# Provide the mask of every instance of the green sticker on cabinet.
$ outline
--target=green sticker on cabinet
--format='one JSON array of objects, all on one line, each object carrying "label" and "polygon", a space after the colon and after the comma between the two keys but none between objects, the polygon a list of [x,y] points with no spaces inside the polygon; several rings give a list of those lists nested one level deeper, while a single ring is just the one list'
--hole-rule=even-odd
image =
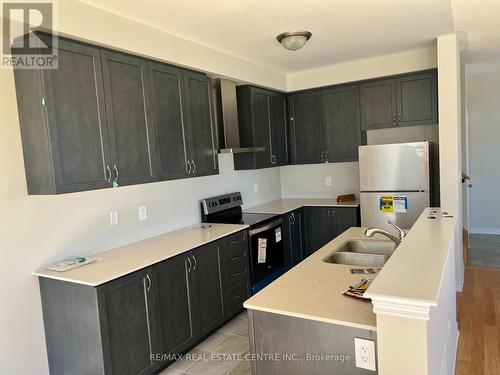
[{"label": "green sticker on cabinet", "polygon": [[118,182],[116,181],[118,180],[113,180],[112,185],[113,188],[115,188],[119,186]]}]

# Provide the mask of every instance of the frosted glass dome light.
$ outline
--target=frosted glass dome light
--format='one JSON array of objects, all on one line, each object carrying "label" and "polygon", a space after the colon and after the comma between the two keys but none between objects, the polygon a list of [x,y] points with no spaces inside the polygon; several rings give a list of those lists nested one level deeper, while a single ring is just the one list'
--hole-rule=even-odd
[{"label": "frosted glass dome light", "polygon": [[284,48],[289,49],[287,50],[295,51],[303,47],[313,34],[308,31],[297,31],[295,32],[286,32],[279,34],[276,38],[278,42],[282,44]]}]

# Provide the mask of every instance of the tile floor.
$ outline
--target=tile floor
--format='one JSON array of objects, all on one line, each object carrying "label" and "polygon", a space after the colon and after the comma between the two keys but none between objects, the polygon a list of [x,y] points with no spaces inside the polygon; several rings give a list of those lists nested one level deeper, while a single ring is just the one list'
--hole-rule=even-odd
[{"label": "tile floor", "polygon": [[500,268],[500,235],[473,234],[469,234],[469,244],[468,257],[469,265],[472,266],[486,268]]},{"label": "tile floor", "polygon": [[248,320],[246,310],[236,317],[209,337],[190,352],[182,357],[183,359],[174,363],[160,373],[160,375],[196,375],[200,374],[209,375],[248,375],[251,373],[249,360],[245,360],[245,356],[249,351],[248,326]]}]

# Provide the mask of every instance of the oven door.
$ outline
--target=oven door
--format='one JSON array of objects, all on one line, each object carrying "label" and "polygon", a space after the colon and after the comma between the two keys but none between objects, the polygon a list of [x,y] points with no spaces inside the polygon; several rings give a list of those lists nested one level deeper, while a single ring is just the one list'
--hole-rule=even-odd
[{"label": "oven door", "polygon": [[284,254],[282,234],[282,218],[263,224],[250,229],[249,234],[251,249],[250,253],[251,269],[251,277],[252,285],[256,283],[277,270],[283,267],[284,263]]}]

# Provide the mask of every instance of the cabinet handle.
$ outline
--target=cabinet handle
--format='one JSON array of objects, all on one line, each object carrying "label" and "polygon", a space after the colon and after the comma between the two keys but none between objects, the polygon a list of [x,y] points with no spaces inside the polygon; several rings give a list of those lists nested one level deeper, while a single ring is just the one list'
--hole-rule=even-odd
[{"label": "cabinet handle", "polygon": [[294,213],[292,213],[293,221],[292,225],[293,223],[294,225],[296,221]]},{"label": "cabinet handle", "polygon": [[188,174],[191,174],[191,164],[189,160],[187,160],[187,165],[186,169]]},{"label": "cabinet handle", "polygon": [[293,219],[291,214],[289,217],[289,224],[292,225],[293,223]]},{"label": "cabinet handle", "polygon": [[118,181],[119,177],[119,174],[118,169],[116,165],[113,165],[113,168],[115,172],[115,181]]},{"label": "cabinet handle", "polygon": [[149,274],[146,274],[146,277],[148,282],[147,291],[149,292],[151,288],[152,284],[151,278],[150,278]]},{"label": "cabinet handle", "polygon": [[239,259],[240,257],[241,256],[236,256],[232,258],[231,257],[231,261],[235,261]]},{"label": "cabinet handle", "polygon": [[107,174],[106,175],[106,180],[109,184],[111,182],[112,174],[111,170],[109,166],[110,165],[106,165]]},{"label": "cabinet handle", "polygon": [[243,273],[241,272],[237,272],[235,273],[230,277],[237,277],[241,275]]},{"label": "cabinet handle", "polygon": [[193,271],[196,270],[197,262],[197,260],[195,256],[194,255],[192,256],[194,261]]},{"label": "cabinet handle", "polygon": [[193,174],[195,174],[196,170],[196,165],[194,160],[192,160],[193,168]]},{"label": "cabinet handle", "polygon": [[324,151],[321,151],[321,161],[325,160],[324,159]]},{"label": "cabinet handle", "polygon": [[328,162],[328,150],[326,150],[326,162]]},{"label": "cabinet handle", "polygon": [[237,240],[233,240],[235,241],[231,241],[230,244],[231,245],[237,244],[239,241]]},{"label": "cabinet handle", "polygon": [[187,257],[188,269],[188,273],[192,272],[191,271],[192,264],[191,261],[190,257]]},{"label": "cabinet handle", "polygon": [[393,118],[393,124],[396,124],[396,115],[394,112],[393,116],[392,120]]},{"label": "cabinet handle", "polygon": [[244,296],[241,294],[237,294],[239,295],[233,296],[233,299],[238,299]]},{"label": "cabinet handle", "polygon": [[399,114],[398,117],[398,122],[401,122],[402,118],[401,114]]},{"label": "cabinet handle", "polygon": [[[148,334],[148,340],[150,355],[150,363],[153,364],[152,355],[151,357],[152,352],[152,348],[151,331],[150,323],[149,308],[148,293],[150,286],[146,287],[146,280],[144,277],[143,279],[144,297],[145,305],[146,319]],[[145,274],[149,281],[149,274]]]}]

